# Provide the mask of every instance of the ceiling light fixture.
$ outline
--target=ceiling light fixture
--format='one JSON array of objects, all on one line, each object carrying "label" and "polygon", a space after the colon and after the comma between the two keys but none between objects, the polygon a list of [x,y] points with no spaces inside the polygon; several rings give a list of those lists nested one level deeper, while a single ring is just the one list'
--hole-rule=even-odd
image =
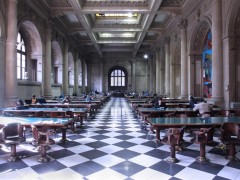
[{"label": "ceiling light fixture", "polygon": [[144,56],[144,59],[148,59],[149,58],[148,54],[144,54],[143,58]]}]

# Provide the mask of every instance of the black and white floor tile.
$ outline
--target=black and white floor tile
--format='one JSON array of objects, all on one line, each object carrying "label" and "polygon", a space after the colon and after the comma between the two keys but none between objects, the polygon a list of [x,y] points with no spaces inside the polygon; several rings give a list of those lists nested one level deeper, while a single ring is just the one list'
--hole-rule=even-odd
[{"label": "black and white floor tile", "polygon": [[[29,143],[22,143],[17,148],[17,152],[21,159],[16,162],[8,162],[9,153],[9,149],[3,145],[0,151],[0,180],[47,180],[51,179],[64,180],[77,180],[81,179],[86,180],[98,180],[102,179],[107,180],[147,180],[152,179],[169,180],[175,180],[179,179],[188,180],[201,180],[225,180],[227,179],[236,180],[240,179],[240,162],[230,162],[224,158],[225,153],[215,146],[219,141],[217,137],[214,138],[217,143],[213,146],[206,146],[206,155],[210,160],[210,162],[201,164],[196,161],[196,158],[199,154],[199,145],[189,143],[190,138],[186,132],[184,138],[186,142],[184,151],[177,152],[176,156],[181,162],[173,164],[163,160],[169,156],[169,146],[159,143],[156,149],[156,144],[149,136],[148,140],[146,130],[142,130],[139,122],[124,98],[111,98],[96,115],[95,118],[90,119],[86,126],[82,129],[78,128],[76,133],[67,133],[68,142],[64,143],[60,143],[60,133],[53,136],[56,142],[47,153],[51,160],[47,163],[40,163],[36,161],[39,155]],[[32,141],[30,133],[28,137],[28,142]],[[237,156],[240,158],[239,147],[237,147],[238,152]]]}]

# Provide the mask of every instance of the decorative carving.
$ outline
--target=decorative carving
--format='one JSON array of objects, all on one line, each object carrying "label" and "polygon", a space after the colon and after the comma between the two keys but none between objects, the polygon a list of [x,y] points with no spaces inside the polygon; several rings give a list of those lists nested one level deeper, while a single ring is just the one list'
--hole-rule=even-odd
[{"label": "decorative carving", "polygon": [[185,19],[180,19],[178,23],[179,28],[181,29],[185,29],[187,26],[187,20]]},{"label": "decorative carving", "polygon": [[106,8],[107,7],[127,7],[134,8],[145,7],[149,7],[151,2],[150,0],[146,0],[142,1],[144,0],[134,1],[120,1],[122,0],[116,1],[112,0],[104,1],[92,1],[84,0],[82,4],[85,7],[97,7],[101,8],[102,7]]},{"label": "decorative carving", "polygon": [[182,6],[185,1],[186,0],[163,0],[161,6]]}]

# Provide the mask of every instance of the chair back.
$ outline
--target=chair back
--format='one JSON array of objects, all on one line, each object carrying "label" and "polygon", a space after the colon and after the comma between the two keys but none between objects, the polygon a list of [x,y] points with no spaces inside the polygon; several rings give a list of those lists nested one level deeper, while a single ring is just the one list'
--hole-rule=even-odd
[{"label": "chair back", "polygon": [[23,140],[25,139],[24,135],[23,126],[19,123],[11,123],[7,124],[7,125],[3,127],[2,132],[2,138],[5,140],[9,140],[13,138],[20,138],[18,139]]},{"label": "chair back", "polygon": [[176,116],[174,117],[179,118],[187,118],[188,117],[187,114],[185,114],[179,113],[181,114],[176,114]]},{"label": "chair back", "polygon": [[42,144],[50,143],[49,142],[49,138],[46,134],[48,133],[45,133],[49,130],[48,129],[47,127],[43,127],[39,128],[34,125],[31,125],[33,138],[34,138],[35,143],[39,145]]},{"label": "chair back", "polygon": [[44,112],[42,111],[37,111],[34,115],[34,117],[43,117],[44,116]]},{"label": "chair back", "polygon": [[232,136],[238,136],[236,137],[240,138],[239,127],[239,125],[235,123],[227,122],[226,122],[222,124],[220,129],[222,133],[221,132],[221,137],[223,141],[226,138],[230,138]]},{"label": "chair back", "polygon": [[217,114],[217,116],[224,117],[226,117],[231,116],[231,112],[228,110],[220,110]]},{"label": "chair back", "polygon": [[167,144],[174,144],[179,145],[183,142],[183,138],[184,132],[185,127],[181,127],[183,128],[169,128],[167,134],[168,137]]},{"label": "chair back", "polygon": [[60,113],[58,112],[50,112],[50,118],[56,118],[60,117]]},{"label": "chair back", "polygon": [[74,118],[74,113],[71,111],[66,111],[65,113],[66,117]]}]

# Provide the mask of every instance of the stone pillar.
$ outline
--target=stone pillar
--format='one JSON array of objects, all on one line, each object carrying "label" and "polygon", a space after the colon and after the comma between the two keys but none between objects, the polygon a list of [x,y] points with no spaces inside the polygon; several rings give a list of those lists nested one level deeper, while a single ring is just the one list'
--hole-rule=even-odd
[{"label": "stone pillar", "polygon": [[220,105],[223,101],[223,67],[222,42],[222,1],[220,0],[212,0],[212,49],[212,98],[211,100],[216,104]]},{"label": "stone pillar", "polygon": [[145,91],[148,92],[149,92],[149,86],[150,88],[149,79],[149,64],[150,64],[149,60],[146,60],[146,87]]},{"label": "stone pillar", "polygon": [[135,92],[136,94],[136,59],[132,59],[132,92]]},{"label": "stone pillar", "polygon": [[45,59],[43,59],[43,96],[47,99],[51,99],[52,97],[52,92],[51,85],[52,75],[51,70],[52,70],[51,47],[51,32],[52,34],[51,24],[50,20],[47,25],[46,30],[46,36],[45,34],[46,40]]},{"label": "stone pillar", "polygon": [[9,106],[13,106],[18,96],[17,91],[17,60],[16,62],[17,56],[16,57],[17,51],[16,52],[17,35],[17,5],[18,1],[16,0],[10,0],[5,2],[7,2],[7,19],[8,19],[6,23],[7,25],[7,29],[6,50],[6,67],[5,72],[6,76],[5,85],[5,96],[4,105],[5,107]]},{"label": "stone pillar", "polygon": [[79,61],[78,56],[78,51],[76,51],[74,63],[74,94],[75,94],[79,95],[79,91],[78,86],[79,86],[78,81],[79,83],[79,78],[78,73],[79,75],[78,64],[78,59]]},{"label": "stone pillar", "polygon": [[187,76],[188,72],[187,63],[187,32],[186,28],[187,24],[187,20],[183,19],[182,18],[179,22],[180,33],[181,43],[181,98],[183,99],[187,99],[188,97],[188,81]]},{"label": "stone pillar", "polygon": [[168,98],[170,95],[170,38],[168,37],[167,36],[164,43],[165,55],[165,94]]},{"label": "stone pillar", "polygon": [[104,61],[101,57],[100,62],[100,77],[99,78],[100,82],[99,85],[100,83],[99,90],[101,92],[103,92],[103,88],[104,76],[104,68],[103,63]]},{"label": "stone pillar", "polygon": [[175,87],[176,85],[175,78],[176,78],[175,75],[176,75],[175,70],[175,64],[176,66],[174,59],[172,58],[174,57],[170,58],[170,68],[169,72],[170,76],[170,80],[169,85],[170,83],[169,87],[170,85],[170,97],[175,98],[175,93],[176,95],[175,91]]},{"label": "stone pillar", "polygon": [[63,63],[63,92],[64,96],[69,95],[69,84],[68,69],[68,50],[69,46],[68,48],[68,43],[66,39],[64,45],[64,49],[63,58],[64,56]]},{"label": "stone pillar", "polygon": [[224,59],[223,63],[224,85],[224,101],[225,105],[224,107],[225,109],[229,109],[230,107],[230,103],[236,101],[237,94],[235,85],[237,76],[236,75],[236,68],[230,68],[236,66],[236,51],[232,47],[238,48],[236,41],[238,39],[234,36],[225,36],[223,39],[223,59]]},{"label": "stone pillar", "polygon": [[155,77],[156,81],[156,86],[155,91],[159,96],[160,92],[160,54],[159,49],[157,49],[155,54],[157,55],[155,55],[156,59],[156,67],[155,65],[156,71],[156,79]]},{"label": "stone pillar", "polygon": [[156,91],[153,89],[154,85],[154,75],[153,77],[154,71],[153,73],[154,69],[153,71],[154,58],[150,58],[152,59],[149,59],[149,93],[152,93]]},{"label": "stone pillar", "polygon": [[83,56],[82,61],[82,92],[87,94],[86,90],[85,79],[85,60]]},{"label": "stone pillar", "polygon": [[[196,61],[194,57],[196,55],[190,54],[186,57],[188,58],[187,62],[188,70],[188,96],[192,95],[195,96],[200,96],[200,94],[195,94],[195,88],[202,89],[201,87],[195,87],[198,82],[196,79],[196,76],[195,78],[196,74],[194,77],[193,75],[195,72],[195,65]],[[201,91],[202,93],[202,90]]]},{"label": "stone pillar", "polygon": [[165,87],[164,89],[165,85],[164,87],[165,81],[164,83],[165,79],[165,74],[164,76],[165,72],[165,63],[164,54],[164,50],[163,45],[161,48],[160,46],[159,55],[159,60],[160,60],[159,64],[160,62],[159,67],[159,71],[160,69],[159,75],[160,85],[159,83],[160,87],[160,91],[159,94],[162,95],[164,95]]}]

